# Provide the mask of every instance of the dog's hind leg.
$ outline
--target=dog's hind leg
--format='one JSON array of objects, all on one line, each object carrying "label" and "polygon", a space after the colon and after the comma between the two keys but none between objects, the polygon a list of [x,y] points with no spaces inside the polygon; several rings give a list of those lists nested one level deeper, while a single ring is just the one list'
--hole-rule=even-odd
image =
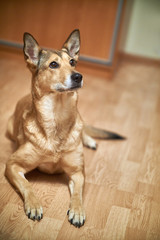
[{"label": "dog's hind leg", "polygon": [[97,146],[96,142],[93,138],[88,135],[83,131],[82,134],[82,139],[84,146],[85,146],[94,150],[96,150]]},{"label": "dog's hind leg", "polygon": [[40,203],[38,199],[36,198],[28,181],[25,177],[24,174],[34,169],[38,166],[39,162],[39,160],[38,156],[34,150],[33,146],[29,143],[25,143],[27,144],[21,146],[15,153],[13,153],[10,159],[7,163],[6,168],[6,173],[5,171],[6,176],[9,180],[12,185],[17,188],[17,189],[21,194],[24,200],[25,210],[26,215],[30,218],[34,220],[36,219],[39,220],[43,217],[43,211]]}]

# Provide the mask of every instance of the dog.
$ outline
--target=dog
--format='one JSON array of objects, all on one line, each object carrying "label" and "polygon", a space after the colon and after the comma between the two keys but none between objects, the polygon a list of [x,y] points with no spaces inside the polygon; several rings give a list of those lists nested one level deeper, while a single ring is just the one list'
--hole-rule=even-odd
[{"label": "dog", "polygon": [[48,174],[60,173],[65,172],[69,177],[69,187],[71,198],[68,213],[68,221],[76,227],[83,226],[86,218],[82,199],[85,177],[84,170],[84,162],[83,145],[96,150],[97,145],[93,138],[112,139],[123,139],[123,137],[114,133],[92,127],[85,125],[77,109],[77,105],[78,95],[77,90],[83,86],[83,77],[75,68],[79,57],[80,43],[80,32],[76,28],[69,36],[63,45],[62,50],[48,50],[40,48],[37,42],[32,35],[28,33],[24,33],[24,56],[28,67],[32,74],[31,93],[23,98],[18,102],[14,114],[9,118],[7,129],[7,133],[11,139],[15,141],[17,145],[17,150],[11,156],[6,165],[5,175],[13,186],[19,191],[23,198],[24,202],[24,210],[29,219],[40,221],[43,217],[43,209],[41,204],[34,194],[30,184],[24,175],[36,168]]}]

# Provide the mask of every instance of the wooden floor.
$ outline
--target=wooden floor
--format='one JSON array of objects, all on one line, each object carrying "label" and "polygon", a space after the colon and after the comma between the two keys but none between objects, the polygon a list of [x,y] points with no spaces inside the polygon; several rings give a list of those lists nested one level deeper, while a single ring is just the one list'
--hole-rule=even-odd
[{"label": "wooden floor", "polygon": [[0,53],[0,162],[0,240],[51,240],[55,239],[60,240],[75,240],[159,240],[160,238],[160,69],[159,67],[130,62],[122,62],[112,82],[101,78],[84,75],[84,88],[80,90],[79,107],[81,114],[87,123],[110,130],[117,132],[127,137],[126,141],[98,141],[98,149],[96,152],[85,148],[85,160],[86,182],[84,194],[84,203],[87,217],[85,225],[81,228],[77,229],[68,223],[66,214],[68,209],[69,201],[69,193],[67,183],[67,177],[64,175],[50,176],[40,173],[36,170],[26,176],[32,184],[37,196],[41,199],[44,209],[44,216],[43,220],[39,222],[35,222],[28,220],[24,213],[22,198],[13,189],[4,176],[5,164],[14,149],[13,145],[5,136],[6,123],[8,118],[12,113],[18,99],[30,91],[30,74],[26,67],[22,56],[1,52]]}]

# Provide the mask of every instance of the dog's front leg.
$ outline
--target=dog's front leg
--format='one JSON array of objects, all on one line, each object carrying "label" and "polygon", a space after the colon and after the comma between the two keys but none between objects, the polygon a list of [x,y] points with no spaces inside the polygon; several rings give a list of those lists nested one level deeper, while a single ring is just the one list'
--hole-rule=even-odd
[{"label": "dog's front leg", "polygon": [[27,144],[23,145],[14,153],[12,155],[6,166],[6,171],[5,173],[10,182],[21,194],[24,200],[25,208],[25,212],[28,217],[29,218],[35,220],[35,219],[40,220],[43,216],[43,210],[39,201],[35,196],[33,192],[29,182],[28,181],[25,177],[24,174],[34,169],[38,166],[39,161],[38,157],[31,144]]},{"label": "dog's front leg", "polygon": [[84,224],[85,220],[85,212],[83,208],[83,203],[82,199],[84,184],[84,173],[83,158],[83,154],[75,153],[73,155],[71,154],[68,155],[67,154],[65,163],[63,167],[65,172],[66,172],[70,179],[69,183],[69,187],[71,195],[71,199],[69,209],[67,215],[68,213],[68,219],[70,223],[77,227],[81,227]]}]

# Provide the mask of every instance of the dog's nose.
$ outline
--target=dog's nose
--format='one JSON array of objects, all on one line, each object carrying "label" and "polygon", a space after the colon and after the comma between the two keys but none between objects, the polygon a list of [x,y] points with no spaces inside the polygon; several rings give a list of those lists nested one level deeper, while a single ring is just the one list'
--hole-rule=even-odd
[{"label": "dog's nose", "polygon": [[74,73],[71,75],[71,79],[77,83],[80,83],[82,80],[82,75],[79,73]]}]

